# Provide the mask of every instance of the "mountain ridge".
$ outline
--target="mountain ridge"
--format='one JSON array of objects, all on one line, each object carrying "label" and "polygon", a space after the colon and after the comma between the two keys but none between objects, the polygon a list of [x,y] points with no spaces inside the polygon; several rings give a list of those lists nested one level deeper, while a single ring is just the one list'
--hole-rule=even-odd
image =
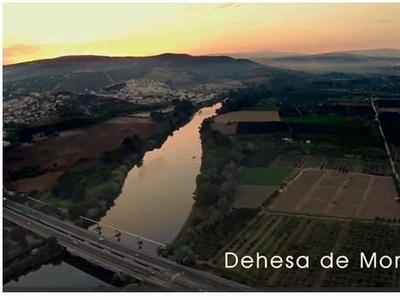
[{"label": "mountain ridge", "polygon": [[245,58],[249,59],[262,58],[277,58],[281,57],[302,56],[310,56],[330,54],[349,54],[366,56],[371,57],[390,57],[395,58],[400,57],[400,49],[394,48],[372,48],[374,49],[343,50],[333,51],[314,53],[306,53],[285,51],[267,50],[248,52],[225,53],[211,54],[209,55],[227,55],[236,58]]},{"label": "mountain ridge", "polygon": [[[47,90],[58,91],[59,87],[69,87],[66,91],[77,92],[83,92],[87,90],[97,90],[111,81],[117,83],[132,79],[141,79],[157,67],[159,71],[151,75],[162,78],[170,76],[173,80],[173,73],[185,75],[186,80],[179,80],[174,82],[193,82],[197,84],[212,83],[220,83],[245,80],[254,77],[255,72],[267,76],[272,68],[264,66],[256,62],[245,59],[237,59],[226,56],[194,56],[187,54],[164,53],[158,55],[142,57],[121,57],[86,55],[65,56],[10,65],[3,66],[3,82],[8,90],[18,90],[18,88],[28,91],[40,91]],[[171,82],[175,81],[165,78],[165,81]]]},{"label": "mountain ridge", "polygon": [[100,61],[108,60],[112,59],[113,60],[141,59],[164,58],[164,59],[179,58],[192,58],[196,59],[213,58],[240,60],[226,55],[220,55],[216,56],[210,55],[193,55],[182,53],[167,53],[169,52],[155,55],[145,56],[118,56],[96,55],[87,54],[79,55],[69,55],[61,56],[50,58],[39,59],[35,60],[3,65],[3,67],[14,67],[26,65],[30,65],[39,63],[60,62],[80,62],[84,60],[88,61],[102,60]]}]

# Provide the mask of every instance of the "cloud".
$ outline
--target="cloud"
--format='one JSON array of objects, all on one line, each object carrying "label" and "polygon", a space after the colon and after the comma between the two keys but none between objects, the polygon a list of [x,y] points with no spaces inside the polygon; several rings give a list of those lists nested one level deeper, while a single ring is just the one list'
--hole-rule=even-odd
[{"label": "cloud", "polygon": [[237,3],[223,3],[219,4],[216,8],[217,9],[224,9],[234,7],[238,7],[241,5]]},{"label": "cloud", "polygon": [[231,8],[240,6],[240,4],[236,3],[222,3],[213,5],[209,5],[208,3],[204,4],[190,4],[182,8],[180,11],[184,13],[191,12],[208,11],[206,10],[213,9],[217,10]]},{"label": "cloud", "polygon": [[204,10],[206,9],[206,5],[198,4],[189,4],[180,9],[181,12],[184,13],[198,12],[199,11]]},{"label": "cloud", "polygon": [[27,44],[13,44],[9,46],[5,46],[3,49],[3,64],[8,64],[13,62],[17,60],[18,58],[23,57],[34,55],[40,52],[42,46]]}]

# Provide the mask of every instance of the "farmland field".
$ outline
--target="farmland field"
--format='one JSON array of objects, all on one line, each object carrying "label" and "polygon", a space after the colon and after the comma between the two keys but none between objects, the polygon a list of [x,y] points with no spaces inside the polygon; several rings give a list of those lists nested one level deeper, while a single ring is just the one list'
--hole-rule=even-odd
[{"label": "farmland field", "polygon": [[277,186],[253,185],[240,185],[236,188],[234,201],[232,205],[233,208],[257,208],[261,206],[265,200],[269,198],[279,187]]},{"label": "farmland field", "polygon": [[33,167],[37,166],[47,174],[38,174],[34,179],[30,178],[12,182],[7,184],[9,189],[17,189],[23,191],[29,191],[36,186],[33,190],[38,190],[43,191],[55,184],[62,173],[81,160],[91,158],[100,157],[102,153],[116,149],[121,145],[125,137],[130,137],[137,135],[144,139],[161,130],[163,126],[150,120],[152,119],[125,117],[116,117],[104,122],[87,126],[78,129],[63,131],[60,137],[53,137],[39,141],[30,146],[18,148],[7,153],[7,159],[4,165],[5,172],[15,172],[25,168]]},{"label": "farmland field", "polygon": [[[237,272],[241,274],[242,282],[257,287],[344,287],[348,288],[355,287],[374,287],[378,286],[393,287],[398,287],[400,283],[400,270],[393,268],[361,269],[359,265],[361,250],[368,255],[375,251],[380,255],[388,255],[393,256],[398,255],[400,248],[400,226],[393,226],[376,222],[367,223],[351,221],[341,221],[291,216],[285,216],[268,213],[259,213],[257,217],[247,224],[226,247],[222,248],[213,260],[219,268],[224,269],[224,253],[228,251],[236,253],[240,257],[247,255],[255,256],[256,252],[269,257],[278,254],[284,257],[291,254],[295,258],[301,255],[310,255],[310,267],[306,269],[295,268],[291,269],[283,267],[276,269],[271,267],[258,269],[254,267],[249,269],[245,269],[238,266],[234,269],[226,270],[224,275],[229,278],[235,278]],[[345,269],[334,268],[329,270],[319,267],[319,259],[331,252],[349,257],[349,267]]]},{"label": "farmland field", "polygon": [[224,134],[235,134],[237,130],[237,123],[228,124],[220,123],[212,123],[211,126],[212,129],[215,130],[216,130]]},{"label": "farmland field", "polygon": [[225,124],[229,123],[246,122],[267,122],[280,121],[280,117],[277,111],[233,111],[235,112],[224,113],[226,114],[217,115],[214,119],[214,123],[221,123]]},{"label": "farmland field", "polygon": [[240,144],[242,148],[254,150],[255,149],[261,150],[270,149],[276,150],[284,148],[284,146],[287,144],[280,139],[282,138],[276,137],[272,134],[266,134],[264,135],[251,136],[245,135],[237,135],[233,137],[236,142]]},{"label": "farmland field", "polygon": [[388,160],[380,160],[366,161],[361,159],[351,158],[333,158],[326,155],[313,155],[291,154],[284,154],[278,156],[268,165],[273,168],[298,168],[302,169],[307,168],[318,168],[341,171],[346,170],[350,172],[372,174],[379,175],[390,176],[391,172],[390,164]]},{"label": "farmland field", "polygon": [[276,186],[280,185],[285,178],[292,172],[292,169],[286,168],[270,168],[256,167],[252,168],[246,167],[241,170],[239,175],[239,179],[241,184],[250,185],[259,185]]},{"label": "farmland field", "polygon": [[395,202],[396,192],[392,177],[375,176],[355,173],[343,173],[335,171],[319,170],[304,170],[300,176],[286,188],[286,189],[269,207],[271,210],[296,213],[322,215],[340,217],[367,219],[375,219],[375,217],[400,219],[400,204]]}]

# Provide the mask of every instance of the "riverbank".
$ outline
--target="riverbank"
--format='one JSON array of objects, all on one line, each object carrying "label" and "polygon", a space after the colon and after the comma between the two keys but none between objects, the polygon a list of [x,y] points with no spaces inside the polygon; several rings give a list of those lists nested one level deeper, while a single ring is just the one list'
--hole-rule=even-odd
[{"label": "riverbank", "polygon": [[[94,291],[98,290],[105,291],[111,291],[129,286],[130,290],[146,288],[147,284],[133,278],[122,273],[117,273],[113,272],[77,256],[73,255],[66,251],[64,247],[60,246],[55,239],[51,237],[46,239],[40,237],[21,227],[15,225],[6,220],[4,226],[7,228],[4,233],[4,257],[3,262],[4,266],[3,275],[3,286],[20,291],[27,287],[22,284],[19,289],[18,284],[20,277],[24,278],[28,275],[35,273],[43,268],[47,268],[52,266],[56,268],[62,264],[67,264],[72,267],[87,274],[87,277],[91,276],[104,283],[96,287],[78,286],[72,287],[78,291]],[[43,286],[54,286],[54,291],[69,291],[61,289],[62,283],[60,278],[60,285],[43,282]],[[35,291],[46,291],[37,286]],[[54,278],[47,278],[47,280],[53,281]]]},{"label": "riverbank", "polygon": [[[64,248],[57,244],[56,240],[53,238],[49,238],[44,240],[32,249],[32,247],[28,248],[23,252],[19,255],[11,260],[5,262],[5,266],[3,270],[3,285],[21,276],[41,267],[43,265],[51,262],[60,257],[65,250]],[[23,237],[19,238],[22,239]]]},{"label": "riverbank", "polygon": [[64,252],[60,257],[31,271],[27,274],[21,276],[3,285],[3,291],[8,292],[86,292],[119,291],[122,287],[117,287],[113,286],[111,281],[115,273],[110,274],[109,278],[104,278],[103,273],[94,275],[87,273],[87,271],[80,263],[77,267],[76,263],[71,263],[68,257],[71,256],[68,252]]},{"label": "riverbank", "polygon": [[[100,222],[105,225],[110,225],[125,231],[137,234],[164,244],[170,243],[177,235],[189,216],[193,202],[193,193],[196,188],[196,176],[200,173],[201,157],[201,143],[199,129],[204,119],[214,115],[220,103],[199,109],[188,123],[173,132],[160,148],[146,153],[141,166],[132,168],[124,182],[122,192],[114,201],[115,205],[109,209]],[[136,238],[127,234],[121,238],[124,243],[136,245]],[[104,225],[101,232],[107,236],[112,236],[116,232]],[[145,243],[144,250],[153,252],[157,249],[149,243]]]},{"label": "riverbank", "polygon": [[[162,146],[166,139],[177,129],[188,122],[196,110],[192,103],[188,101],[181,101],[175,105],[174,111],[159,117],[157,122],[161,125],[157,131],[149,137],[144,139],[136,135],[131,137],[126,137],[123,141],[120,147],[115,150],[104,153],[99,158],[95,159],[82,160],[72,168],[64,173],[53,187],[48,191],[42,194],[38,199],[44,202],[67,211],[69,219],[81,225],[88,226],[79,219],[80,215],[96,220],[100,219],[111,206],[120,193],[127,174],[135,166],[140,166],[142,160],[146,152],[153,150]],[[41,204],[33,204],[39,207]]]},{"label": "riverbank", "polygon": [[[169,244],[162,255],[175,261],[180,262],[185,255],[196,255],[197,259],[202,259],[208,256],[207,252],[220,242],[216,236],[220,233],[224,233],[216,227],[225,224],[230,224],[232,232],[240,222],[231,222],[239,216],[245,219],[252,214],[246,211],[242,214],[242,209],[229,214],[228,213],[233,201],[238,178],[238,171],[241,161],[241,154],[240,150],[229,137],[211,129],[212,118],[203,121],[200,130],[202,153],[200,173],[197,175],[195,190],[193,194],[195,200],[190,213],[179,233],[172,243]],[[212,235],[213,232],[218,234]]]},{"label": "riverbank", "polygon": [[[61,216],[86,227],[91,225],[83,222],[78,218],[82,215],[95,220],[101,219],[109,209],[114,205],[114,201],[121,192],[125,180],[130,170],[136,166],[140,167],[145,154],[150,151],[161,148],[164,143],[173,132],[188,123],[196,112],[203,107],[212,105],[219,101],[209,101],[195,106],[189,101],[176,102],[174,111],[162,114],[158,113],[152,116],[154,122],[158,124],[157,129],[152,135],[145,138],[138,136],[127,137],[117,149],[103,153],[100,157],[96,158],[79,160],[76,164],[61,175],[56,184],[46,191],[34,196],[34,197],[50,205],[47,207],[39,203],[30,201],[30,205],[38,209]],[[52,210],[51,207],[56,207],[60,210]]]}]

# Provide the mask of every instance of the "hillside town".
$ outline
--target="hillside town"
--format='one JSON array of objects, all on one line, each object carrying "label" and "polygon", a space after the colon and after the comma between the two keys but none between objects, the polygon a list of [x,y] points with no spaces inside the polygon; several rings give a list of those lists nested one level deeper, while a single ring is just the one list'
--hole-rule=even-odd
[{"label": "hillside town", "polygon": [[60,109],[64,105],[65,101],[69,100],[70,96],[60,94],[56,95],[48,92],[49,93],[31,93],[27,95],[10,95],[10,99],[3,102],[3,122],[5,125],[12,124],[32,124],[44,118],[52,115]]},{"label": "hillside town", "polygon": [[[89,93],[92,95],[122,100],[135,104],[145,105],[157,103],[166,103],[175,99],[192,101],[194,103],[198,103],[211,100],[216,96],[216,90],[197,88],[187,90],[170,88],[167,84],[151,80],[130,80],[123,83],[119,83],[105,88],[100,91],[93,91]],[[6,100],[3,105],[3,120],[4,124],[12,123],[21,124],[32,124],[46,117],[52,116],[56,112],[74,96],[66,94],[56,94],[49,92],[43,93],[33,92],[26,95],[8,95]]]},{"label": "hillside town", "polygon": [[[188,100],[195,104],[214,99],[221,89],[212,88],[208,88],[201,86],[188,89],[174,89],[162,82],[151,80],[128,80],[128,81],[111,85],[97,91],[91,91],[84,94],[80,94],[45,92],[34,92],[23,94],[9,94],[4,97],[3,106],[3,120],[4,124],[3,133],[3,146],[9,145],[10,132],[12,133],[16,126],[25,125],[37,125],[44,121],[59,116],[61,111],[81,111],[86,115],[93,116],[90,105],[84,104],[78,99],[90,95],[100,99],[109,99],[113,101],[125,101],[135,105],[141,105],[164,104],[168,106],[167,111],[174,107],[167,104],[174,100]],[[140,113],[148,116],[150,115],[150,111]]]},{"label": "hillside town", "polygon": [[124,100],[137,104],[146,104],[163,103],[168,102],[174,99],[187,100],[197,103],[210,100],[214,98],[216,94],[215,90],[198,87],[193,88],[189,90],[185,89],[174,89],[162,82],[151,80],[136,80],[132,79],[125,82],[116,84],[105,88],[99,92],[91,92],[94,94],[100,96],[107,96]]}]

